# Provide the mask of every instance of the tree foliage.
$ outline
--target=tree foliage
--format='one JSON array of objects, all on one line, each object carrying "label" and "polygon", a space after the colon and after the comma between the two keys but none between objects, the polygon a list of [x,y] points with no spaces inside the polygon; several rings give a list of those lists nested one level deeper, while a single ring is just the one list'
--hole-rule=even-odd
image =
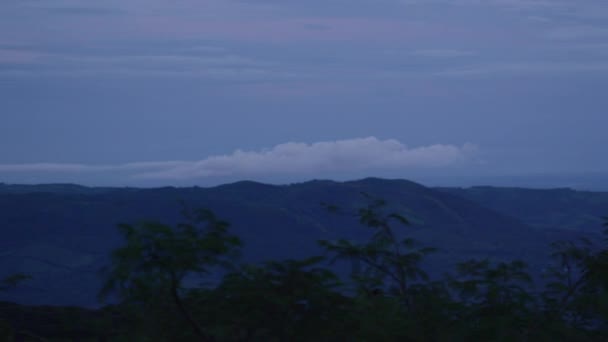
[{"label": "tree foliage", "polygon": [[32,277],[28,275],[23,273],[18,273],[6,277],[0,281],[0,291],[7,291],[15,288],[21,283],[28,280]]},{"label": "tree foliage", "polygon": [[[360,223],[371,230],[367,241],[336,240],[319,242],[327,254],[302,260],[269,261],[258,265],[229,263],[226,257],[240,246],[238,239],[227,232],[228,225],[208,211],[199,211],[198,221],[206,224],[203,230],[189,223],[171,227],[155,223],[146,223],[138,226],[124,225],[120,227],[127,244],[113,253],[113,263],[107,278],[106,289],[117,290],[123,300],[138,303],[154,302],[156,306],[145,313],[156,316],[166,334],[154,333],[152,340],[284,341],[325,341],[346,340],[369,341],[440,341],[469,340],[502,341],[605,340],[607,316],[607,261],[608,245],[596,246],[587,241],[554,243],[554,265],[546,271],[544,289],[536,290],[526,264],[521,261],[470,260],[459,264],[453,272],[442,279],[430,279],[423,266],[424,259],[436,249],[423,246],[407,236],[409,221],[397,212],[389,211],[385,201],[365,195],[370,203],[354,213]],[[184,289],[183,282],[189,274],[210,275],[213,267],[226,266],[222,279],[217,286]],[[325,265],[346,260],[353,264],[350,279],[340,279]],[[330,211],[345,214],[338,206],[327,206]],[[182,314],[181,322],[173,318],[176,312]]]},{"label": "tree foliage", "polygon": [[197,278],[208,276],[217,266],[229,266],[229,256],[240,244],[240,239],[228,233],[228,223],[219,219],[210,210],[199,210],[195,211],[185,211],[186,222],[171,226],[156,222],[145,222],[138,225],[123,224],[118,227],[126,242],[124,246],[115,250],[112,255],[112,265],[104,271],[105,281],[100,297],[104,298],[115,292],[120,299],[133,303],[149,306],[170,304],[190,327],[196,336],[202,340],[212,340],[193,316],[189,307],[182,297],[188,289],[184,288],[184,281],[190,276]]},{"label": "tree foliage", "polygon": [[[369,204],[353,213],[360,223],[369,229],[369,239],[361,241],[341,240],[319,242],[326,254],[298,260],[271,260],[256,264],[241,263],[238,258],[241,241],[229,232],[229,224],[207,210],[185,211],[185,222],[171,225],[154,222],[119,225],[125,244],[112,253],[110,266],[103,271],[105,283],[100,297],[120,302],[111,311],[118,310],[123,321],[128,322],[129,331],[111,336],[117,341],[454,341],[608,341],[608,229],[602,245],[585,240],[554,242],[553,264],[545,271],[543,282],[535,284],[526,263],[518,260],[467,260],[442,278],[430,277],[424,267],[425,258],[435,251],[408,237],[409,221],[381,200],[365,194]],[[350,277],[341,277],[332,272],[330,264],[348,260],[353,266]],[[18,275],[4,284],[12,286],[24,278]],[[344,214],[342,209],[328,204],[329,211]]]}]

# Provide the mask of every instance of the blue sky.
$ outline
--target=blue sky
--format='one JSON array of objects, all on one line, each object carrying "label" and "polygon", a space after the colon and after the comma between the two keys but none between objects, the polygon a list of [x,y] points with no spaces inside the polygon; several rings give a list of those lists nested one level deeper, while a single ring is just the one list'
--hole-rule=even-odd
[{"label": "blue sky", "polygon": [[564,1],[560,0],[198,0],[3,0],[0,4],[0,182],[21,183],[68,182],[106,185],[213,184],[240,179],[282,182],[321,178],[344,179],[371,176],[447,180],[457,185],[461,178],[553,173],[608,172],[608,160],[605,156],[608,97],[608,2],[601,0]]}]

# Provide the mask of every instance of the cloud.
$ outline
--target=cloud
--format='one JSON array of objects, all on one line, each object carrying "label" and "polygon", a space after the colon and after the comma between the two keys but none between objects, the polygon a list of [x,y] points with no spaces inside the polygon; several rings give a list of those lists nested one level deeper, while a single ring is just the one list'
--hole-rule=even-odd
[{"label": "cloud", "polygon": [[435,76],[458,77],[478,76],[521,75],[527,76],[532,75],[555,74],[582,73],[604,73],[608,72],[608,63],[601,61],[596,62],[526,62],[504,63],[496,63],[457,68],[450,69],[434,73]]},{"label": "cloud", "polygon": [[68,15],[96,16],[120,15],[124,15],[130,12],[116,8],[86,7],[41,7],[40,9],[46,10],[48,12],[53,14]]},{"label": "cloud", "polygon": [[285,6],[300,6],[304,3],[314,6],[321,4],[327,4],[347,6],[347,5],[362,6],[368,5],[383,6],[388,6],[393,4],[412,5],[437,5],[470,6],[496,6],[523,9],[551,8],[559,6],[561,7],[567,5],[569,2],[565,0],[385,0],[381,1],[373,0],[312,0],[305,2],[298,1],[272,0],[232,0],[243,3],[265,5],[269,4]]},{"label": "cloud", "polygon": [[494,6],[522,10],[556,8],[562,8],[571,3],[565,0],[395,0],[404,4],[413,5],[436,4],[460,6]]},{"label": "cloud", "polygon": [[427,57],[432,58],[451,58],[471,56],[475,55],[475,52],[463,50],[445,49],[427,49],[423,50],[417,50],[410,53],[415,56]]},{"label": "cloud", "polygon": [[127,172],[135,179],[182,180],[220,177],[244,177],[297,175],[311,176],[329,173],[388,171],[418,168],[441,168],[469,161],[477,150],[476,146],[468,143],[461,146],[438,144],[434,145],[411,148],[394,139],[381,140],[375,137],[319,142],[309,144],[305,143],[290,142],[277,145],[269,149],[258,151],[249,151],[237,150],[231,154],[213,156],[197,161],[146,162],[115,165],[62,164],[54,163],[20,164],[0,164],[0,172],[47,172],[51,173],[114,172]]},{"label": "cloud", "polygon": [[293,74],[282,70],[271,62],[256,60],[222,51],[218,49],[189,51],[183,54],[96,55],[77,53],[70,54],[64,53],[52,53],[0,48],[0,64],[12,64],[5,68],[0,70],[0,77],[29,76],[33,77],[46,76],[69,76],[84,77],[99,76],[106,77],[110,76],[121,77],[164,77],[197,78],[212,80],[241,82],[239,81],[282,80],[293,78]]},{"label": "cloud", "polygon": [[565,27],[556,28],[548,32],[547,36],[552,39],[561,40],[590,39],[588,38],[600,38],[605,39],[608,35],[608,27],[588,26],[571,26]]},{"label": "cloud", "polygon": [[162,162],[144,162],[130,163],[115,165],[93,165],[73,163],[38,163],[16,164],[0,164],[0,172],[47,172],[51,173],[55,172],[64,173],[97,172],[128,171],[140,171],[170,168],[176,166],[183,165],[184,162],[178,161],[166,161]]},{"label": "cloud", "polygon": [[0,47],[0,64],[30,64],[35,62],[36,58],[38,58],[39,54],[27,50],[17,49],[7,49]]}]

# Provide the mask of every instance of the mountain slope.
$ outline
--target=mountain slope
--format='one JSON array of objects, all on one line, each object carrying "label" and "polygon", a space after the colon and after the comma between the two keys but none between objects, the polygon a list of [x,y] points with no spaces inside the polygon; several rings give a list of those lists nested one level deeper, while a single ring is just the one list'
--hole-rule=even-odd
[{"label": "mountain slope", "polygon": [[518,219],[533,227],[543,230],[555,230],[577,232],[597,232],[598,228],[604,221],[603,217],[608,215],[608,192],[599,192],[579,191],[563,188],[542,190],[538,189],[510,188],[482,186],[467,188],[437,188],[437,190],[464,198],[489,209]]},{"label": "mountain slope", "polygon": [[[33,280],[3,300],[12,300],[32,304],[68,304],[92,306],[96,304],[95,296],[99,285],[98,270],[106,263],[109,252],[122,243],[115,227],[120,222],[134,223],[143,220],[157,220],[171,224],[180,220],[180,201],[194,208],[208,208],[232,224],[231,230],[242,238],[245,244],[244,256],[247,261],[304,257],[321,253],[316,240],[344,238],[361,240],[370,235],[370,229],[359,225],[353,213],[370,202],[361,193],[384,199],[389,203],[388,210],[400,212],[413,222],[413,226],[396,228],[401,236],[412,236],[427,245],[437,247],[442,251],[428,261],[432,274],[439,274],[449,269],[454,262],[472,257],[523,258],[531,262],[536,269],[542,268],[546,261],[548,238],[543,232],[530,227],[518,220],[451,193],[428,188],[410,181],[369,178],[350,182],[317,181],[281,186],[276,186],[250,182],[241,182],[210,188],[177,188],[137,189],[69,187],[61,186],[20,186],[18,191],[0,191],[0,232],[4,238],[0,241],[0,276],[16,271],[32,274]],[[345,214],[331,214],[322,206],[322,202],[340,206]]]}]

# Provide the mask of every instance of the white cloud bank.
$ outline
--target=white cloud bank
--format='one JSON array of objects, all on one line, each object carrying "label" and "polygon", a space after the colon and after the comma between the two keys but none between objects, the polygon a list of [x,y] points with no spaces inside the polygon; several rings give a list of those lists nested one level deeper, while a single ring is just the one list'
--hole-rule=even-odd
[{"label": "white cloud bank", "polygon": [[321,142],[311,144],[291,142],[277,145],[272,148],[259,151],[247,151],[239,150],[227,155],[212,156],[199,161],[177,161],[132,163],[117,165],[96,165],[47,163],[27,164],[0,164],[0,172],[70,172],[74,173],[87,172],[127,172],[135,179],[184,180],[217,177],[241,177],[282,175],[317,175],[323,173],[390,171],[395,170],[417,168],[440,168],[462,163],[471,159],[477,149],[475,145],[468,143],[461,146],[439,144],[410,148],[395,139],[381,140],[375,137],[353,139]]}]

